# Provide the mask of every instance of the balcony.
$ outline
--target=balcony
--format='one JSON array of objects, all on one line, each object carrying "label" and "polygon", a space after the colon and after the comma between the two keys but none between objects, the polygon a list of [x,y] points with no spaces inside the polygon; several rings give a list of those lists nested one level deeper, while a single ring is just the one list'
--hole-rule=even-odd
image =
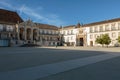
[{"label": "balcony", "polygon": [[10,29],[8,30],[4,28],[5,29],[0,29],[0,32],[16,32],[16,30],[14,29]]},{"label": "balcony", "polygon": [[55,34],[43,33],[39,33],[39,35],[52,35],[56,36],[60,34]]},{"label": "balcony", "polygon": [[63,34],[66,35],[76,35],[73,33],[66,33],[68,34]]}]

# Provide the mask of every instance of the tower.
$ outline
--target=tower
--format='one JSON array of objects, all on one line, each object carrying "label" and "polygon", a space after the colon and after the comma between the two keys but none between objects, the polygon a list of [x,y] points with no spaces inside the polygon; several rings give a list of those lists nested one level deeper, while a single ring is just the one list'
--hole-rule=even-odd
[{"label": "tower", "polygon": [[78,21],[77,28],[80,28],[81,26],[81,25]]}]

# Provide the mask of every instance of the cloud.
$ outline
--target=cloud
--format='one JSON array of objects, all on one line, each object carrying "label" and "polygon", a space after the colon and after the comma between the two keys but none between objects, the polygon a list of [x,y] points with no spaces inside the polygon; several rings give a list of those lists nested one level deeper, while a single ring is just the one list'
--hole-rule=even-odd
[{"label": "cloud", "polygon": [[[39,21],[49,24],[53,24],[59,26],[63,24],[63,21],[58,18],[60,17],[54,14],[48,14],[44,15],[37,11],[37,8],[36,10],[28,7],[24,5],[19,8],[21,14],[22,13],[23,13],[29,16],[30,16],[30,19],[32,17],[36,19],[37,21],[41,20]],[[39,11],[41,11],[40,9]],[[42,9],[43,9],[43,8],[42,7]]]},{"label": "cloud", "polygon": [[42,19],[45,20],[46,20],[46,18],[37,13],[35,10],[28,7],[24,5],[20,7],[19,10],[21,14],[23,13],[29,16],[33,17],[37,19],[41,19],[42,21]]},{"label": "cloud", "polygon": [[4,2],[0,2],[1,7],[0,5],[0,7],[4,8],[3,7],[8,9],[17,10],[18,10],[20,15],[24,15],[23,14],[27,16],[27,17],[33,19],[31,20],[36,21],[42,23],[50,24],[54,25],[59,26],[63,25],[65,23],[61,20],[60,20],[58,15],[49,13],[43,14],[42,14],[44,11],[43,7],[37,7],[36,9],[32,8],[29,7],[25,5],[22,5],[18,6],[17,4],[16,9],[14,8],[16,7],[12,6],[12,4]]},{"label": "cloud", "polygon": [[1,7],[3,8],[14,9],[15,9],[12,5],[6,2],[0,2]]}]

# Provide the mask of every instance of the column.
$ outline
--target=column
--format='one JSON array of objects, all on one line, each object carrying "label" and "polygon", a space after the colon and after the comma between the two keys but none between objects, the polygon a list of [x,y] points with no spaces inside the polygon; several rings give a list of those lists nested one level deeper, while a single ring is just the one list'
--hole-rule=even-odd
[{"label": "column", "polygon": [[16,31],[17,37],[16,35],[18,42],[20,40],[19,35],[20,27],[19,29],[18,24],[16,24]]},{"label": "column", "polygon": [[27,38],[26,39],[27,36],[27,31],[26,30],[28,29],[24,28],[24,39],[26,42]]},{"label": "column", "polygon": [[33,28],[31,28],[31,37],[30,35],[31,39],[31,42],[33,42]]},{"label": "column", "polygon": [[43,45],[43,41],[41,40],[43,40],[43,36],[41,34],[40,39],[41,45]]},{"label": "column", "polygon": [[39,40],[39,30],[37,30],[37,40]]},{"label": "column", "polygon": [[18,27],[17,34],[17,40],[19,41],[20,40],[19,31],[20,31]]}]

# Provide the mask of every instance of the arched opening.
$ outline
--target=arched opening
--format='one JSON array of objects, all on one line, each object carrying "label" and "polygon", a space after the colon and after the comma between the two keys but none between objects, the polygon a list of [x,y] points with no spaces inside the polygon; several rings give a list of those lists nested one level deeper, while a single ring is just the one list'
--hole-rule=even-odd
[{"label": "arched opening", "polygon": [[24,28],[20,28],[19,36],[20,40],[24,40]]},{"label": "arched opening", "polygon": [[35,40],[39,39],[37,37],[37,29],[34,29],[33,32],[33,40],[37,41]]},{"label": "arched opening", "polygon": [[80,43],[80,46],[84,46],[84,39],[82,38],[79,39]]},{"label": "arched opening", "polygon": [[27,32],[26,37],[27,35],[27,40],[31,40],[31,29],[29,28],[27,28]]}]

